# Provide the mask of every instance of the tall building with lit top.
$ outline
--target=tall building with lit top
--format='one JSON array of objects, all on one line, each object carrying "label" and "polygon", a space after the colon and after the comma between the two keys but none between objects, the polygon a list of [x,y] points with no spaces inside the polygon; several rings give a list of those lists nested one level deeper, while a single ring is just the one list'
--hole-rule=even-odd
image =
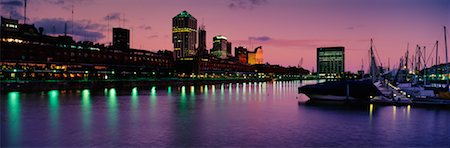
[{"label": "tall building with lit top", "polygon": [[120,49],[129,49],[130,47],[130,31],[128,29],[120,28],[113,28],[113,47]]},{"label": "tall building with lit top", "polygon": [[217,58],[226,59],[227,57],[228,42],[226,37],[222,35],[218,35],[214,37],[213,38],[213,48],[211,50],[211,54]]},{"label": "tall building with lit top", "polygon": [[334,78],[340,78],[340,77],[345,71],[345,60],[344,47],[320,47],[322,48],[317,48],[317,70],[319,77]]},{"label": "tall building with lit top", "polygon": [[186,11],[184,11],[172,18],[173,23],[172,28],[172,42],[174,46],[174,59],[177,60],[180,58],[195,55],[197,52],[195,46],[196,46],[197,38],[197,20],[190,14]]}]

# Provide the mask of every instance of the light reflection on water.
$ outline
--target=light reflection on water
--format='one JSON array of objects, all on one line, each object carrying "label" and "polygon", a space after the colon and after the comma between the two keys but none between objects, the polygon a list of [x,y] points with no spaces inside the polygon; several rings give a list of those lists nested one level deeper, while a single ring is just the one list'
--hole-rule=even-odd
[{"label": "light reflection on water", "polygon": [[252,147],[267,146],[373,146],[448,146],[449,129],[448,125],[449,117],[449,110],[441,109],[426,109],[407,106],[402,107],[369,105],[361,107],[311,106],[297,104],[298,100],[306,100],[305,96],[297,93],[297,89],[300,85],[315,83],[310,81],[299,81],[277,82],[256,82],[193,86],[173,86],[163,87],[159,86],[123,88],[107,88],[98,90],[88,89],[78,90],[73,93],[65,93],[70,91],[53,90],[40,94],[12,92],[7,93],[7,97],[2,97],[2,120],[2,146],[17,146],[21,147],[40,146],[54,147],[69,146],[73,147],[96,146],[164,146],[175,147],[236,146]]}]

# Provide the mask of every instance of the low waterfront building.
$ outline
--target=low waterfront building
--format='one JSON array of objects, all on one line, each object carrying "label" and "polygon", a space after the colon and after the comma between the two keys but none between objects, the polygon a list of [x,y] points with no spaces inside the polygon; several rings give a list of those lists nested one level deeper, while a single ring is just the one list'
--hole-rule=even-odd
[{"label": "low waterfront building", "polygon": [[320,47],[322,48],[317,48],[317,72],[320,78],[341,78],[345,71],[345,60],[344,47]]},{"label": "low waterfront building", "polygon": [[263,55],[263,51],[261,46],[260,46],[256,48],[255,49],[255,50],[251,52],[252,51],[248,51],[248,64],[252,65],[259,64],[264,64]]}]

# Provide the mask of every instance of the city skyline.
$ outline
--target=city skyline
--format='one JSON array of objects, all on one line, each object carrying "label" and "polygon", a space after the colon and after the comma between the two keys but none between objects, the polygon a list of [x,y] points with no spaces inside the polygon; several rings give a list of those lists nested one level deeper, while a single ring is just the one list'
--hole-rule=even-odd
[{"label": "city skyline", "polygon": [[[123,1],[81,0],[74,1],[48,0],[44,1],[27,1],[27,23],[34,23],[38,27],[44,27],[47,34],[62,34],[64,22],[68,22],[68,34],[75,34],[76,40],[95,40],[101,43],[111,42],[112,27],[121,27],[130,29],[131,43],[131,48],[136,48],[154,51],[162,49],[174,50],[171,41],[171,18],[185,9],[198,19],[199,26],[204,24],[207,32],[206,45],[208,50],[212,48],[212,37],[218,35],[226,35],[234,47],[245,46],[252,49],[258,46],[263,46],[265,50],[264,58],[266,62],[288,66],[296,66],[302,57],[304,61],[302,67],[310,70],[315,67],[316,62],[315,58],[316,48],[330,46],[344,46],[346,50],[346,71],[355,71],[361,69],[361,58],[365,61],[364,66],[366,70],[369,66],[367,53],[370,46],[370,38],[374,38],[376,47],[380,55],[380,59],[386,67],[389,57],[391,67],[398,63],[399,59],[406,51],[406,45],[410,44],[409,49],[414,50],[415,45],[426,46],[429,54],[436,40],[440,42],[440,61],[444,62],[443,37],[442,25],[450,25],[450,2],[443,0],[424,1],[420,0],[408,1],[369,1],[361,2],[353,0],[334,2],[328,0],[314,1],[305,1],[235,0],[215,2],[203,0],[191,1],[155,1],[149,2]],[[19,19],[23,12],[23,1],[17,0],[1,0],[1,13],[8,17],[8,11],[13,19]],[[70,22],[72,18],[72,5],[74,25],[73,28]]]}]

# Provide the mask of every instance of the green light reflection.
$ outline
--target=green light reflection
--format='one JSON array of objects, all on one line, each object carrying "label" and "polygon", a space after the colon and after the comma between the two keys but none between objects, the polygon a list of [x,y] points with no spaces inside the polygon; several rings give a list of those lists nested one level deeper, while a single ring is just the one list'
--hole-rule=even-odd
[{"label": "green light reflection", "polygon": [[168,86],[167,92],[170,96],[172,92],[172,87],[170,86]]},{"label": "green light reflection", "polygon": [[180,113],[183,114],[186,112],[187,104],[187,99],[186,95],[185,86],[183,86],[181,87],[180,102],[179,100]]},{"label": "green light reflection", "polygon": [[8,97],[7,104],[8,104],[7,108],[8,114],[7,119],[8,131],[9,135],[8,139],[10,139],[11,144],[14,145],[20,144],[20,139],[22,130],[21,127],[21,114],[20,97],[20,93],[18,92],[10,92],[8,93]]},{"label": "green light reflection", "polygon": [[57,90],[52,90],[48,92],[49,102],[49,112],[51,131],[52,135],[52,139],[54,139],[58,138],[57,134],[59,127],[59,91]]},{"label": "green light reflection", "polygon": [[139,102],[138,95],[138,91],[137,87],[135,87],[132,89],[131,96],[131,109],[134,111],[136,111],[138,107]]},{"label": "green light reflection", "polygon": [[108,120],[109,128],[113,128],[111,129],[115,130],[117,126],[118,117],[117,114],[117,108],[118,104],[117,101],[117,97],[115,88],[111,88],[108,92],[108,102],[107,100],[108,108]]},{"label": "green light reflection", "polygon": [[157,97],[156,86],[153,86],[151,89],[150,97],[150,101],[152,109],[156,109],[155,108],[157,104]]},{"label": "green light reflection", "polygon": [[205,98],[206,100],[208,96],[208,88],[209,90],[208,85],[205,85],[204,88],[204,93],[203,91]]},{"label": "green light reflection", "polygon": [[84,89],[81,94],[81,102],[82,118],[81,116],[84,131],[87,132],[91,130],[92,117],[91,116],[92,110],[91,105],[91,101],[90,90],[88,89]]}]

